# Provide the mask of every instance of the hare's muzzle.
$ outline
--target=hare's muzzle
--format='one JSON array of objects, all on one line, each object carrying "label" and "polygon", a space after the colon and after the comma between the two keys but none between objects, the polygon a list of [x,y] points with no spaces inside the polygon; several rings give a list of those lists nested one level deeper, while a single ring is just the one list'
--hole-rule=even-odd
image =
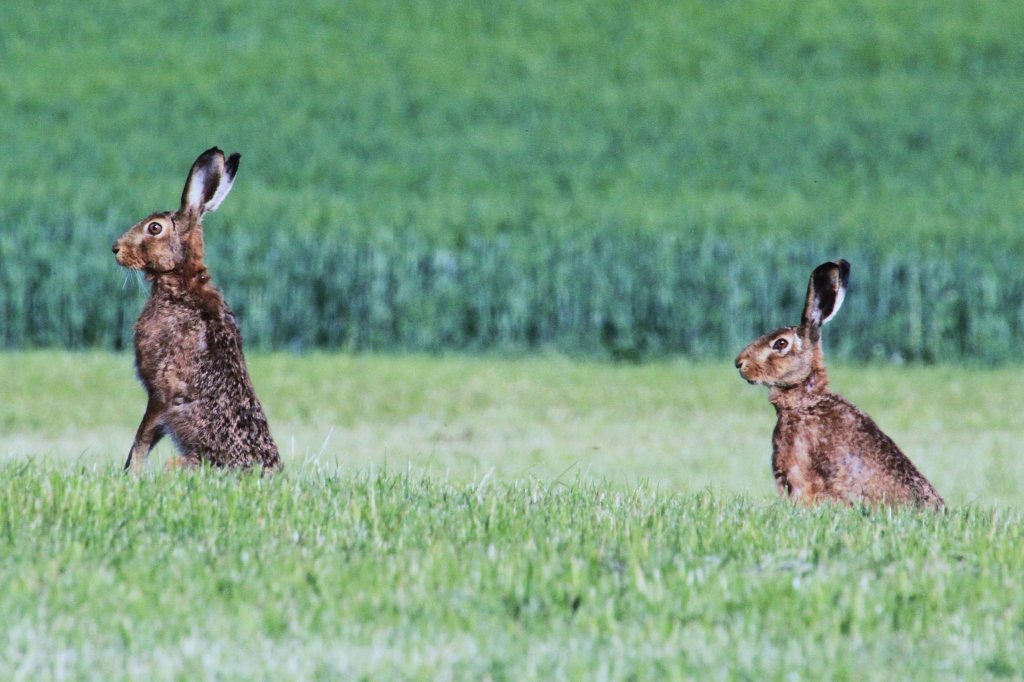
[{"label": "hare's muzzle", "polygon": [[120,265],[124,266],[121,239],[117,239],[112,246],[112,253],[114,254],[116,262]]},{"label": "hare's muzzle", "polygon": [[123,238],[119,238],[112,246],[112,253],[114,254],[116,262],[121,266],[126,267],[137,267],[131,261],[132,252],[133,250],[125,245]]},{"label": "hare's muzzle", "polygon": [[739,371],[740,376],[746,381],[751,384],[757,384],[745,371],[748,363],[748,359],[744,357],[745,353],[741,353],[735,360],[734,365]]}]

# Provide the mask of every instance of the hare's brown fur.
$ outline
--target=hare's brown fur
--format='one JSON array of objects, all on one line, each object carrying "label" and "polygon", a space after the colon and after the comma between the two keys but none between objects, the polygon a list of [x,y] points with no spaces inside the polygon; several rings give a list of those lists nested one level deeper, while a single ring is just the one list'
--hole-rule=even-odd
[{"label": "hare's brown fur", "polygon": [[830,391],[821,348],[820,329],[838,310],[844,296],[848,280],[849,264],[841,260],[837,263],[824,263],[812,273],[803,320],[800,326],[780,328],[757,339],[741,352],[735,361],[741,375],[747,382],[770,386],[770,402],[776,408],[777,422],[773,436],[772,468],[778,491],[792,499],[810,503],[827,500],[875,504],[908,504],[942,509],[945,501],[891,439],[863,412],[839,395]]},{"label": "hare's brown fur", "polygon": [[153,213],[123,234],[112,247],[121,266],[143,270],[153,289],[134,328],[137,372],[148,394],[148,405],[124,467],[140,471],[150,450],[163,435],[170,435],[183,453],[179,465],[193,466],[205,461],[216,466],[278,468],[281,462],[264,413],[257,398],[246,367],[238,325],[221,292],[212,284],[204,260],[202,215],[217,208],[231,187],[240,157],[236,154],[226,159],[220,150],[212,147],[196,160],[185,186],[179,211]]}]

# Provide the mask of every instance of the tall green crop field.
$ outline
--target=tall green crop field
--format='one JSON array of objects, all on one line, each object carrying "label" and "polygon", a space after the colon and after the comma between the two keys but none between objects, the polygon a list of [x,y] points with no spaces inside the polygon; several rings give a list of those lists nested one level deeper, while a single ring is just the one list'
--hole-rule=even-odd
[{"label": "tall green crop field", "polygon": [[890,3],[879,0],[787,3],[401,2],[303,2],[286,10],[271,2],[50,4],[13,0],[0,6],[0,342],[1,346],[122,346],[143,294],[114,267],[108,246],[123,229],[152,210],[175,207],[185,173],[198,152],[214,144],[243,153],[239,182],[207,230],[211,270],[238,311],[250,342],[261,347],[399,350],[556,349],[630,357],[669,352],[728,357],[751,334],[794,319],[806,275],[819,261],[842,256],[854,263],[854,281],[840,355],[932,361],[1011,362],[1024,339],[1021,213],[1024,208],[1024,13],[1003,2]]}]

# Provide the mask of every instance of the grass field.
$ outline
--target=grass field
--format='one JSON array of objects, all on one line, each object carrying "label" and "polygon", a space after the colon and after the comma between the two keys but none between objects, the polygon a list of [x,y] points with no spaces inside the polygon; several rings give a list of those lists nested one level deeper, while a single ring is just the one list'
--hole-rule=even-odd
[{"label": "grass field", "polygon": [[[746,385],[729,363],[662,362],[638,366],[570,361],[556,356],[497,359],[275,354],[252,357],[254,380],[287,463],[294,467],[306,462],[356,471],[413,469],[463,483],[491,476],[501,480],[575,478],[633,485],[646,481],[673,490],[694,492],[709,486],[717,492],[767,498],[775,495],[768,464],[774,416],[765,389]],[[988,370],[841,366],[834,369],[833,386],[870,413],[920,467],[946,497],[955,504],[1020,504],[1024,499],[1024,472],[1017,443],[1024,442],[1024,426],[1013,409],[1024,374],[1023,369]],[[144,408],[145,396],[127,354],[35,352],[0,355],[3,394],[18,397],[0,404],[0,455],[7,458],[41,457],[49,461],[105,466],[122,463]],[[166,460],[174,448],[162,442],[152,458]]]},{"label": "grass field", "polygon": [[768,466],[773,415],[764,390],[744,384],[729,363],[614,365],[535,356],[521,359],[260,355],[251,358],[254,380],[286,458],[286,473],[267,480],[211,473],[164,475],[165,444],[155,450],[150,474],[137,481],[119,472],[145,399],[126,354],[35,352],[0,355],[4,400],[0,408],[0,676],[6,679],[354,678],[473,679],[984,679],[1018,675],[1024,669],[1021,504],[1024,476],[1017,448],[1024,426],[1010,411],[1023,371],[838,366],[832,383],[876,417],[951,503],[947,515],[797,508],[775,497]]},{"label": "grass field", "polygon": [[1021,513],[961,506],[944,515],[875,513],[835,508],[799,509],[783,503],[579,480],[457,483],[409,472],[331,474],[299,466],[272,480],[201,474],[126,479],[111,467],[8,462],[0,466],[0,609],[0,674],[6,679],[539,679],[992,679],[1017,676],[1024,665]]}]

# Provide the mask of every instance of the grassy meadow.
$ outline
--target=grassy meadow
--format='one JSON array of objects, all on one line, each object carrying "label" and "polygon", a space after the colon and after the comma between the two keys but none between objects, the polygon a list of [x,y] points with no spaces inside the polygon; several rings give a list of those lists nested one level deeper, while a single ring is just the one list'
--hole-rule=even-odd
[{"label": "grassy meadow", "polygon": [[675,493],[643,485],[538,480],[457,482],[401,471],[326,474],[316,468],[294,469],[270,480],[206,473],[126,479],[107,467],[6,462],[0,465],[0,606],[3,610],[0,671],[5,679],[493,679],[994,679],[1017,676],[1024,664],[1021,514],[1007,509],[959,507],[944,515],[864,513],[848,508],[805,508],[708,493]]},{"label": "grassy meadow", "polygon": [[558,357],[496,358],[255,354],[252,374],[287,462],[283,474],[266,479],[213,472],[164,474],[171,448],[160,445],[141,480],[119,471],[145,401],[126,354],[46,352],[0,354],[5,394],[18,396],[0,406],[0,677],[7,679],[190,679],[222,676],[250,679],[992,679],[1016,676],[1024,665],[1022,494],[1024,476],[1017,450],[1024,425],[1009,411],[1023,370],[836,366],[833,383],[877,418],[942,492],[951,506],[946,514],[796,507],[776,497],[768,468],[773,415],[764,390],[743,383],[728,363],[659,362],[637,366],[573,361]]},{"label": "grassy meadow", "polygon": [[[360,471],[412,469],[461,483],[485,479],[595,480],[630,486],[645,482],[677,491],[710,490],[770,500],[775,494],[769,467],[774,413],[764,388],[746,385],[729,362],[707,363],[668,361],[637,365],[574,361],[553,355],[506,358],[257,354],[250,359],[255,383],[287,465],[294,468],[307,464]],[[834,367],[833,386],[871,414],[953,504],[1020,505],[1024,500],[1024,474],[1018,444],[1024,440],[1024,425],[1013,410],[1024,369]],[[145,406],[145,393],[135,378],[130,354],[39,352],[0,354],[4,394],[18,397],[0,406],[0,451],[3,457],[106,467],[122,464]],[[175,451],[165,439],[152,454],[154,471]]]}]

